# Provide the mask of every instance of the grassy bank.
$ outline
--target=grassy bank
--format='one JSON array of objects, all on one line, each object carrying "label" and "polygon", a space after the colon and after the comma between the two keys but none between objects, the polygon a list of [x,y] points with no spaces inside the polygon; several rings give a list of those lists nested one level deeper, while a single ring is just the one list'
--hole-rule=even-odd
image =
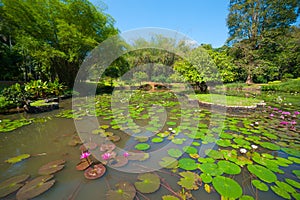
[{"label": "grassy bank", "polygon": [[216,104],[231,106],[253,106],[261,102],[261,100],[252,98],[247,98],[235,96],[229,96],[217,94],[197,94],[192,97],[194,99],[200,100],[198,101],[204,102]]}]

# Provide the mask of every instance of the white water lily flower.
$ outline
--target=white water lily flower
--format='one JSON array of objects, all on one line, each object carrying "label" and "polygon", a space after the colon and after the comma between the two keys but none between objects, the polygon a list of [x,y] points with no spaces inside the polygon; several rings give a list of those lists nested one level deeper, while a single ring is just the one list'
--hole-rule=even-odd
[{"label": "white water lily flower", "polygon": [[246,149],[242,148],[240,149],[240,153],[244,154],[248,151]]},{"label": "white water lily flower", "polygon": [[172,127],[168,128],[168,130],[172,131],[172,128],[170,128]]},{"label": "white water lily flower", "polygon": [[258,147],[258,146],[253,144],[250,146],[254,149],[257,149]]}]

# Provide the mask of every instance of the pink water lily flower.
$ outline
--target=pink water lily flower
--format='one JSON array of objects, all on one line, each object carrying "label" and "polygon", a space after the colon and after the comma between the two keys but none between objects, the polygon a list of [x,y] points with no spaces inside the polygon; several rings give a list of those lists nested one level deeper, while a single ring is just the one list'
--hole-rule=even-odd
[{"label": "pink water lily flower", "polygon": [[288,112],[284,111],[283,113],[282,111],[282,115],[290,115],[290,112]]},{"label": "pink water lily flower", "polygon": [[299,115],[300,113],[299,111],[295,111],[294,113],[295,115]]},{"label": "pink water lily flower", "polygon": [[274,117],[274,114],[272,113],[271,112],[270,117]]},{"label": "pink water lily flower", "polygon": [[81,157],[81,159],[88,158],[91,154],[88,152],[82,152],[80,159]]},{"label": "pink water lily flower", "polygon": [[294,125],[298,123],[294,120],[289,123],[293,125]]},{"label": "pink water lily flower", "polygon": [[279,117],[282,119],[284,119],[284,116],[282,115]]},{"label": "pink water lily flower", "polygon": [[128,152],[124,152],[123,155],[126,159],[129,155],[129,153]]},{"label": "pink water lily flower", "polygon": [[111,153],[107,153],[109,152],[102,154],[101,156],[103,160],[109,160],[111,156]]},{"label": "pink water lily flower", "polygon": [[281,121],[280,124],[283,125],[288,125],[290,123],[286,121]]}]

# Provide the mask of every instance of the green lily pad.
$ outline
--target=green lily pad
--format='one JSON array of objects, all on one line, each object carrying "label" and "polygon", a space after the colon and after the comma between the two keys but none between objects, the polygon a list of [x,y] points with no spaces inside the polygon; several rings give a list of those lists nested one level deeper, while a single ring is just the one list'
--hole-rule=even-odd
[{"label": "green lily pad", "polygon": [[164,139],[159,137],[155,137],[154,139],[153,137],[151,141],[154,143],[160,143],[164,141]]},{"label": "green lily pad", "polygon": [[220,134],[219,137],[225,139],[232,139],[233,137],[231,134],[225,133],[224,132]]},{"label": "green lily pad", "polygon": [[197,154],[198,152],[198,150],[194,147],[188,146],[184,146],[183,149],[183,151],[189,154]]},{"label": "green lily pad", "polygon": [[162,195],[162,200],[178,200],[180,199],[176,197],[171,195],[164,195],[163,197]]},{"label": "green lily pad", "polygon": [[294,187],[300,189],[300,183],[294,180],[287,178],[286,177],[285,181]]},{"label": "green lily pad", "polygon": [[19,162],[30,157],[30,154],[22,154],[20,155],[19,155],[15,157],[10,158],[4,161],[7,163],[14,164]]},{"label": "green lily pad", "polygon": [[281,150],[288,154],[296,157],[300,157],[300,151],[295,149],[289,148],[281,148]]},{"label": "green lily pad", "polygon": [[292,193],[292,195],[296,200],[300,200],[300,193]]},{"label": "green lily pad", "polygon": [[299,179],[300,175],[300,170],[293,170],[292,173],[295,174]]},{"label": "green lily pad", "polygon": [[253,180],[251,181],[253,186],[262,191],[268,191],[269,189],[269,187],[264,183],[259,180]]},{"label": "green lily pad", "polygon": [[217,141],[216,144],[222,147],[228,147],[232,145],[231,141],[228,139],[221,139]]},{"label": "green lily pad", "polygon": [[178,162],[177,159],[170,157],[164,157],[163,156],[162,161],[159,162],[159,165],[165,168],[173,168],[177,167]]},{"label": "green lily pad", "polygon": [[206,155],[214,159],[223,159],[223,153],[219,151],[217,151],[213,149],[206,149],[205,152]]},{"label": "green lily pad", "polygon": [[229,161],[223,160],[222,160],[217,163],[220,169],[223,170],[224,173],[229,174],[240,174],[241,170],[241,168],[237,165]]},{"label": "green lily pad", "polygon": [[260,145],[265,148],[272,150],[280,150],[280,146],[277,145],[273,143],[267,142],[261,142]]},{"label": "green lily pad", "polygon": [[24,185],[22,182],[23,182],[29,178],[29,175],[25,174],[24,175],[20,175],[18,176],[12,177],[6,180],[1,183],[0,184],[0,198],[4,197],[16,191]]},{"label": "green lily pad", "polygon": [[173,157],[177,158],[181,156],[183,153],[181,150],[172,148],[168,150],[168,154]]},{"label": "green lily pad", "polygon": [[198,168],[198,164],[195,162],[196,161],[190,158],[181,158],[178,163],[178,167],[185,170],[196,170]]},{"label": "green lily pad", "polygon": [[223,174],[223,170],[219,168],[217,164],[213,163],[204,163],[199,165],[199,169],[204,173],[208,174],[212,176],[218,176],[222,174]]},{"label": "green lily pad", "polygon": [[281,197],[283,197],[285,199],[291,199],[291,198],[290,194],[283,189],[277,186],[271,186],[271,188],[275,194],[276,194]]},{"label": "green lily pad", "polygon": [[212,176],[208,174],[204,173],[203,172],[200,176],[203,182],[206,183],[211,183],[212,181]]},{"label": "green lily pad", "polygon": [[158,190],[160,186],[160,179],[158,175],[151,173],[146,173],[144,174],[139,174],[137,178],[139,181],[134,183],[136,189],[143,193],[152,193]]},{"label": "green lily pad", "polygon": [[262,153],[261,156],[265,158],[272,159],[274,158],[274,156],[270,154],[266,153]]},{"label": "green lily pad", "polygon": [[250,146],[250,142],[247,141],[247,140],[240,138],[235,138],[233,141],[237,144],[244,148],[246,148]]},{"label": "green lily pad", "polygon": [[175,138],[171,140],[172,142],[172,143],[180,145],[181,143],[182,145],[185,140],[186,142],[186,139],[184,138]]},{"label": "green lily pad", "polygon": [[295,157],[289,157],[287,158],[297,164],[300,164],[300,159]]},{"label": "green lily pad", "polygon": [[166,124],[172,126],[176,125],[176,122],[171,121],[167,121],[169,122],[166,122]]},{"label": "green lily pad", "polygon": [[135,148],[138,150],[146,150],[150,148],[150,145],[146,143],[140,143],[136,145],[135,144]]},{"label": "green lily pad", "polygon": [[105,199],[110,200],[133,200],[136,194],[136,190],[134,186],[131,183],[123,181],[117,184],[116,185],[116,190],[109,190],[106,195],[107,198]]},{"label": "green lily pad", "polygon": [[157,136],[160,137],[164,138],[170,135],[170,132],[165,131],[165,132],[158,133]]},{"label": "green lily pad", "polygon": [[222,196],[226,198],[231,198],[235,199],[240,197],[242,194],[242,189],[240,185],[234,180],[233,179],[221,176],[218,176],[213,179],[212,183],[216,191]]},{"label": "green lily pad", "polygon": [[278,181],[275,182],[276,185],[289,193],[295,193],[296,191],[293,187],[288,184],[284,182]]},{"label": "green lily pad", "polygon": [[182,176],[179,181],[177,183],[181,186],[189,190],[197,190],[199,188],[199,184],[198,184],[200,181],[201,180],[199,175],[195,173],[187,171],[185,172],[178,173]]},{"label": "green lily pad", "polygon": [[244,195],[240,197],[239,200],[254,200],[254,197],[253,197],[249,195]]},{"label": "green lily pad", "polygon": [[109,125],[102,125],[100,126],[99,127],[99,128],[106,129],[107,129],[111,126]]},{"label": "green lily pad", "polygon": [[277,179],[276,175],[270,170],[262,166],[258,165],[247,165],[247,168],[251,173],[255,175],[260,179],[268,183],[271,183],[276,181]]}]

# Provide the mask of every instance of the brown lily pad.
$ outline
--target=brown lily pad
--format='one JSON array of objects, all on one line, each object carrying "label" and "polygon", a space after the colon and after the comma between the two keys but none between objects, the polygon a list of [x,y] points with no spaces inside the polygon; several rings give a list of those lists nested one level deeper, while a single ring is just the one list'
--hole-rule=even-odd
[{"label": "brown lily pad", "polygon": [[76,146],[82,144],[82,142],[79,136],[75,135],[77,136],[73,136],[72,138],[68,143],[69,146]]},{"label": "brown lily pad", "polygon": [[84,159],[83,159],[76,165],[76,169],[80,171],[82,171],[86,169],[90,166],[91,166],[92,163],[93,165],[93,161],[92,161],[88,158]]},{"label": "brown lily pad", "polygon": [[84,145],[87,150],[93,150],[97,148],[95,147],[99,146],[94,142],[87,142],[89,143],[85,143]]},{"label": "brown lily pad", "polygon": [[117,135],[112,135],[114,136],[110,136],[105,139],[111,141],[113,142],[117,142],[120,141],[121,137]]},{"label": "brown lily pad", "polygon": [[17,192],[16,196],[17,200],[25,200],[33,198],[43,193],[49,189],[54,185],[55,181],[56,180],[51,180],[53,177],[53,175],[48,175],[44,176],[40,176],[28,182]]},{"label": "brown lily pad", "polygon": [[100,147],[100,151],[104,152],[105,151],[112,152],[116,147],[116,145],[112,143],[107,143],[105,144],[101,144]]},{"label": "brown lily pad", "polygon": [[61,170],[62,168],[63,170],[64,165],[63,165],[65,162],[65,160],[59,159],[61,160],[56,160],[48,163],[44,165],[38,170],[38,174],[43,175],[47,175],[52,174]]},{"label": "brown lily pad", "polygon": [[136,194],[136,190],[134,186],[131,183],[123,181],[117,184],[116,185],[116,190],[109,190],[106,195],[107,196],[107,200],[133,200]]},{"label": "brown lily pad", "polygon": [[115,158],[109,161],[108,165],[112,167],[118,168],[119,167],[125,166],[128,162],[128,159],[126,157],[122,156],[116,156]]},{"label": "brown lily pad", "polygon": [[101,177],[105,174],[106,170],[105,166],[101,164],[97,164],[92,167],[89,167],[89,168],[85,170],[84,174],[85,178],[90,179],[96,179]]},{"label": "brown lily pad", "polygon": [[21,175],[13,177],[10,178],[1,183],[0,184],[0,198],[4,197],[16,191],[24,185],[22,182],[23,182],[29,178],[29,175],[25,174],[23,175]]},{"label": "brown lily pad", "polygon": [[133,150],[135,151],[129,152],[129,154],[127,158],[128,160],[135,161],[143,161],[149,158],[149,154],[142,151],[137,150]]}]

